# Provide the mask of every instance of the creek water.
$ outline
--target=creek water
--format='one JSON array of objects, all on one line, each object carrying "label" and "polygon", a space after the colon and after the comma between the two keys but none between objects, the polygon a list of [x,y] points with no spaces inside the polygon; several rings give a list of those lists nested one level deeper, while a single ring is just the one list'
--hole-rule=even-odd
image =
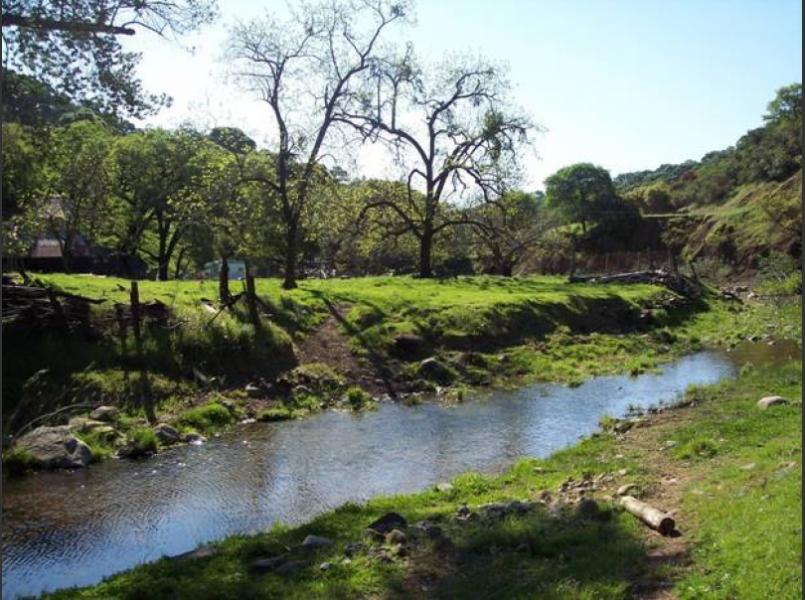
[{"label": "creek water", "polygon": [[297,524],[348,501],[363,501],[373,496],[419,490],[468,470],[496,472],[522,456],[544,457],[594,431],[601,415],[622,416],[631,405],[645,408],[673,401],[691,384],[709,384],[734,375],[736,366],[754,357],[741,355],[739,347],[733,355],[704,351],[665,365],[660,373],[592,378],[578,388],[539,383],[511,391],[493,391],[450,407],[431,401],[413,407],[387,402],[363,414],[330,411],[299,421],[243,425],[200,446],[181,446],[142,461],[111,460],[80,471],[43,473],[4,482],[2,592],[6,599],[72,586],[92,584],[111,574],[166,555],[175,555],[226,535],[259,531],[278,521]]}]

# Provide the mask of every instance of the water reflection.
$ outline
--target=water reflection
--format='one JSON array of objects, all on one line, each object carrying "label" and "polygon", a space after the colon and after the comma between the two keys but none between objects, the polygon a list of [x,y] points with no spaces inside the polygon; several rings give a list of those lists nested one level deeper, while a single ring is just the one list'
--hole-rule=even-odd
[{"label": "water reflection", "polygon": [[418,490],[467,470],[495,471],[521,456],[545,456],[595,429],[601,414],[621,415],[632,405],[645,407],[675,398],[691,384],[708,384],[733,374],[732,363],[722,354],[703,352],[667,365],[661,373],[635,377],[598,377],[576,388],[537,384],[514,391],[496,392],[450,407],[427,403],[415,408],[385,403],[375,411],[359,415],[328,412],[303,421],[246,426],[201,446],[183,446],[142,462],[111,461],[76,473],[47,473],[8,483],[4,488],[3,598],[95,582],[103,577],[145,561],[190,550],[199,544],[239,532],[255,532],[277,521],[296,523],[348,501],[361,501],[375,495]]}]

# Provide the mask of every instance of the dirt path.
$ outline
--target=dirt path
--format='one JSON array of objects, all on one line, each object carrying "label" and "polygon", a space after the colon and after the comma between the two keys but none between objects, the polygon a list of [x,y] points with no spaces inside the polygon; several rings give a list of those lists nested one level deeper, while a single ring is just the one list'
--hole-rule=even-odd
[{"label": "dirt path", "polygon": [[350,339],[343,331],[344,318],[351,305],[329,305],[331,314],[314,332],[309,335],[298,345],[296,354],[300,364],[312,363],[316,362],[325,364],[346,378],[351,384],[359,386],[376,396],[384,394],[395,395],[396,391],[392,381],[385,377],[377,367],[369,361],[361,360],[352,352]]},{"label": "dirt path", "polygon": [[672,459],[669,448],[662,444],[663,434],[691,419],[692,413],[684,409],[672,409],[651,417],[648,426],[631,430],[623,439],[621,444],[625,450],[638,451],[646,466],[650,467],[653,484],[646,487],[640,499],[672,514],[677,522],[678,530],[670,536],[665,537],[647,528],[643,529],[647,546],[648,572],[632,583],[632,591],[635,597],[650,600],[671,600],[677,598],[672,592],[675,582],[672,575],[691,564],[690,550],[684,525],[689,521],[681,507],[682,494],[691,480],[696,477],[690,466]]}]

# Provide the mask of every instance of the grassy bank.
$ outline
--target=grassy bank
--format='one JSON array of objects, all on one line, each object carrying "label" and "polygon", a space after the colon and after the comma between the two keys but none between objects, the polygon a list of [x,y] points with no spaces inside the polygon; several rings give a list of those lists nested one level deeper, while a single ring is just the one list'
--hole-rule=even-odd
[{"label": "grassy bank", "polygon": [[[219,313],[211,300],[217,291],[214,281],[140,282],[140,301],[167,304],[171,316],[167,326],[145,323],[143,361],[135,358],[131,336],[122,341],[111,316],[114,303],[128,301],[127,281],[114,278],[60,274],[41,276],[42,281],[65,291],[107,301],[92,308],[99,327],[92,337],[37,334],[5,328],[5,343],[16,350],[3,356],[4,422],[18,425],[68,404],[115,404],[124,410],[116,425],[119,435],[80,433],[98,460],[110,455],[146,427],[142,399],[146,394],[155,405],[158,418],[176,428],[182,438],[195,433],[208,435],[243,418],[271,420],[294,418],[332,406],[361,410],[373,405],[360,386],[376,394],[385,390],[377,381],[389,382],[400,393],[443,391],[452,400],[460,399],[467,385],[513,385],[538,380],[576,384],[593,375],[621,372],[639,373],[705,345],[727,347],[749,337],[799,338],[802,328],[789,323],[794,306],[779,310],[759,305],[739,306],[709,296],[694,304],[669,308],[673,293],[655,286],[570,284],[557,277],[500,278],[476,277],[445,281],[390,277],[302,282],[298,290],[282,291],[277,280],[257,280],[257,290],[261,303],[260,328],[253,327],[243,306]],[[401,356],[395,341],[404,336],[417,342],[414,350]],[[329,335],[318,353],[305,349],[323,331]],[[429,356],[436,359],[425,369],[421,361]]]},{"label": "grassy bank", "polygon": [[[744,368],[737,380],[689,391],[682,407],[649,416],[625,434],[600,433],[545,460],[523,459],[500,476],[460,475],[448,486],[415,494],[375,499],[363,505],[347,505],[298,528],[279,527],[252,537],[237,536],[217,543],[209,556],[193,559],[166,559],[125,572],[97,586],[52,594],[53,598],[375,598],[379,597],[502,598],[623,598],[672,590],[679,598],[801,598],[801,363],[790,362]],[[632,493],[667,510],[674,510],[681,537],[663,539],[617,508],[616,490],[627,482],[639,486]],[[407,518],[406,540],[401,544],[367,540],[362,530],[388,510]],[[298,560],[292,574],[253,573],[254,560],[284,555],[286,562]],[[537,502],[531,511],[501,515],[481,505],[514,500]],[[306,552],[298,547],[308,533],[329,537],[334,545]],[[759,397],[777,393],[792,402],[762,411],[755,406]],[[413,524],[425,520],[439,527],[443,535],[424,533]],[[363,545],[345,555],[345,544],[361,540]],[[459,519],[464,504],[476,518]],[[597,505],[577,502],[579,497],[596,499]]]}]

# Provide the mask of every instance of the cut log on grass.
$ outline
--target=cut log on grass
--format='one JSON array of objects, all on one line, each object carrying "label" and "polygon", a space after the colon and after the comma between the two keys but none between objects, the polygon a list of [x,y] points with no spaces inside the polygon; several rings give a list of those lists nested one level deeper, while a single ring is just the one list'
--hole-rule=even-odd
[{"label": "cut log on grass", "polygon": [[674,531],[675,527],[675,521],[666,513],[639,500],[631,496],[624,496],[620,501],[621,505],[629,512],[638,518],[648,526],[664,535],[668,535]]}]

